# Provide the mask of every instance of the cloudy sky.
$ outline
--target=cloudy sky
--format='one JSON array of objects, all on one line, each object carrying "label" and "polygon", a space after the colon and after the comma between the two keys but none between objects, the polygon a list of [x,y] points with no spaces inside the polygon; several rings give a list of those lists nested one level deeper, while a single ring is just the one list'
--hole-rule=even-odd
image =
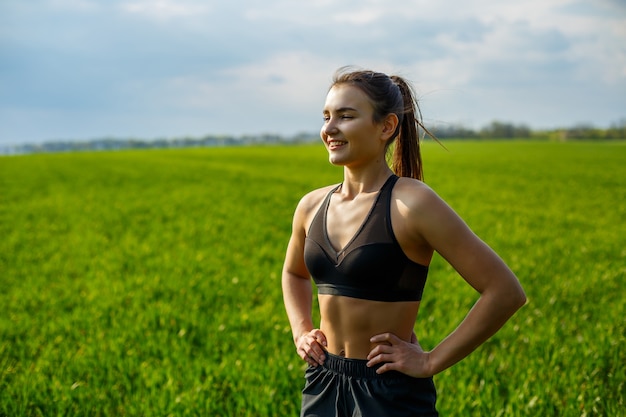
[{"label": "cloudy sky", "polygon": [[303,132],[317,132],[321,124],[321,108],[333,71],[342,65],[353,65],[402,75],[412,81],[419,94],[426,125],[457,124],[477,129],[495,120],[541,128],[567,127],[583,123],[603,128],[626,119],[626,0],[410,0],[402,1],[368,0],[262,0],[0,0],[0,144],[114,137],[162,138],[214,134],[244,134],[275,133],[287,136]]}]

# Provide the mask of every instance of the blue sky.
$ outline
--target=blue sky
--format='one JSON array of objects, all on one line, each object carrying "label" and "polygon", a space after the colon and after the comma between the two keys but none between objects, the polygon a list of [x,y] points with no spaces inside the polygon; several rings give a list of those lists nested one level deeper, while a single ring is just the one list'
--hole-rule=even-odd
[{"label": "blue sky", "polygon": [[197,0],[1,0],[0,5],[0,144],[112,137],[162,138],[216,134],[234,135],[272,133],[288,136],[302,132],[317,132],[321,124],[321,109],[333,71],[346,64],[403,75],[415,85],[427,126],[454,123],[477,129],[495,120],[541,128],[567,127],[583,123],[603,127],[626,119],[626,0],[530,0],[526,1],[448,0],[410,0],[394,2],[379,0],[308,1],[266,0],[201,1]]}]

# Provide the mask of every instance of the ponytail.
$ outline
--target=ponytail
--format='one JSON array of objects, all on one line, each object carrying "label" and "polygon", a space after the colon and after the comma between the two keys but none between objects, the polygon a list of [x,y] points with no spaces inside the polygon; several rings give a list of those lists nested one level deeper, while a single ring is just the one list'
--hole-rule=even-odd
[{"label": "ponytail", "polygon": [[[436,136],[429,131],[423,124],[421,111],[413,90],[410,84],[401,77],[397,76],[391,76],[390,78],[398,87],[403,99],[404,111],[403,118],[401,118],[400,129],[395,140],[391,164],[393,171],[399,176],[415,178],[421,181],[424,180],[422,159],[421,156],[421,138],[426,134],[437,142],[443,146]],[[420,135],[420,130],[425,133]]]},{"label": "ponytail", "polygon": [[392,169],[397,176],[414,178],[423,181],[423,171],[420,144],[420,139],[418,133],[418,126],[422,124],[416,116],[416,113],[421,117],[417,103],[414,98],[414,94],[410,86],[405,80],[398,76],[390,76],[391,79],[398,87],[402,96],[404,109],[400,121],[399,130],[394,143],[391,165]]}]

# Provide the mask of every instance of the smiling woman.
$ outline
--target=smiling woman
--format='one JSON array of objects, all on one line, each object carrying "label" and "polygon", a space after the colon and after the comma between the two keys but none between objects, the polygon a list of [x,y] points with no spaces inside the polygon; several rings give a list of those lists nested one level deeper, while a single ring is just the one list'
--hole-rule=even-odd
[{"label": "smiling woman", "polygon": [[[343,167],[344,182],[310,192],[302,198],[296,209],[283,268],[282,283],[284,301],[298,355],[309,365],[302,397],[301,416],[437,416],[434,376],[460,361],[491,336],[525,303],[525,295],[516,277],[495,252],[479,239],[444,201],[421,181],[423,176],[418,130],[422,126],[417,105],[409,84],[400,77],[369,71],[351,71],[344,69],[337,72],[323,108],[324,122],[320,134],[332,164]],[[460,326],[430,352],[423,351],[413,331],[430,263],[435,251],[442,255],[481,296]],[[321,321],[318,329],[312,324],[312,279],[316,282]],[[386,153],[394,143],[393,166],[387,164]]]}]

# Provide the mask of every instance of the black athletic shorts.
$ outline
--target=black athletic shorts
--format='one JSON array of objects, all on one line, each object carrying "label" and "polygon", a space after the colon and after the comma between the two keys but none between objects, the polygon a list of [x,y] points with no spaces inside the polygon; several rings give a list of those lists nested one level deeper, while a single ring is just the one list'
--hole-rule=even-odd
[{"label": "black athletic shorts", "polygon": [[379,375],[375,372],[377,367],[371,368],[366,367],[367,360],[349,359],[326,353],[326,359],[323,366],[308,367],[305,374],[306,382],[302,394],[301,417],[392,417],[412,416],[435,417],[439,415],[436,409],[436,390],[432,378],[414,378],[396,371],[389,371]]}]

